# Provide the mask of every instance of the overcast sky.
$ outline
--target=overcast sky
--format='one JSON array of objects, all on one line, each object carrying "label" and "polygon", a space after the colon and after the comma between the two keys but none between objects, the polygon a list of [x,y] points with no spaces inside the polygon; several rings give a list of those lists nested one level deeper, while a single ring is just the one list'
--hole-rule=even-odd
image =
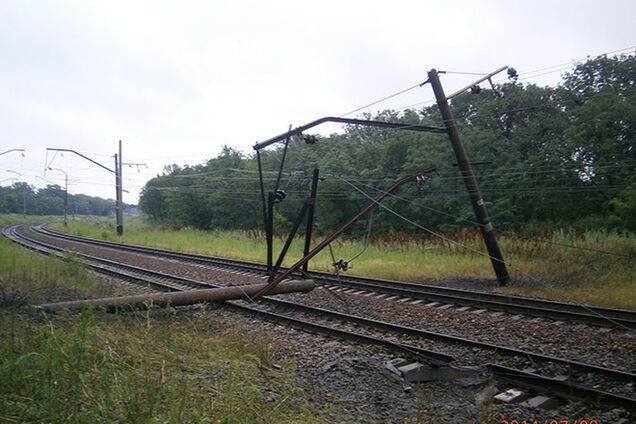
[{"label": "overcast sky", "polygon": [[[148,169],[124,168],[125,202],[136,203],[142,183],[159,173],[165,164],[198,164],[217,154],[224,143],[247,153],[256,142],[286,131],[290,124],[296,126],[326,115],[339,115],[425,80],[428,69],[487,72],[505,65],[514,66],[528,84],[555,85],[565,67],[553,67],[548,74],[533,71],[631,47],[636,45],[636,1],[537,0],[529,1],[341,1],[289,2],[197,1],[44,1],[0,0],[0,153],[10,148],[26,148],[25,157],[16,152],[0,155],[0,180],[15,177],[39,187],[47,184],[36,176],[61,184],[65,176],[59,171],[43,172],[47,147],[74,149],[112,168],[118,140],[124,141],[124,162],[148,163]],[[74,183],[68,191],[114,198],[113,178],[109,173],[74,155],[56,156],[50,166],[65,170]],[[372,112],[382,109],[428,104],[433,96],[429,85],[367,109]],[[442,81],[448,93],[469,83],[475,76],[444,75]],[[324,128],[328,133],[339,128]]]}]

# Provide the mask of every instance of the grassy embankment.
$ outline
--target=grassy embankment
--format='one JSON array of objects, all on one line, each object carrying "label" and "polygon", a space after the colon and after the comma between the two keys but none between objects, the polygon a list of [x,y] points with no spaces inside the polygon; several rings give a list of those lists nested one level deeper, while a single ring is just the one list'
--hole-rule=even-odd
[{"label": "grassy embankment", "polygon": [[[0,422],[96,423],[101,422],[209,422],[213,423],[292,422],[322,422],[310,409],[294,382],[294,361],[284,361],[282,370],[273,370],[266,340],[216,322],[213,314],[130,313],[117,316],[87,312],[79,316],[39,316],[29,311],[28,305],[57,297],[100,296],[110,293],[110,288],[96,281],[70,255],[63,261],[46,258],[16,246],[0,236],[0,382]],[[0,227],[16,218],[0,216]]]},{"label": "grassy embankment", "polygon": [[[575,235],[565,232],[557,232],[546,238],[525,240],[518,237],[504,235],[500,236],[500,244],[513,279],[513,284],[503,290],[514,293],[636,309],[636,237],[596,231]],[[405,238],[382,241],[372,245],[352,263],[353,268],[347,273],[410,281],[422,281],[445,278],[494,278],[489,258],[477,252],[484,252],[483,242],[478,234],[464,234],[460,240],[461,246],[435,239],[419,240]],[[265,256],[264,241],[244,232],[206,232],[188,229],[175,231],[152,227],[140,218],[127,219],[125,235],[120,240],[132,243],[162,247],[177,250],[262,262]],[[118,240],[110,220],[85,219],[71,223],[68,229],[71,233],[102,239]],[[362,250],[359,242],[338,241],[333,244],[336,258],[350,259]],[[330,270],[331,257],[329,251],[325,249],[311,263],[312,268],[326,271]],[[284,264],[288,265],[301,256],[302,244],[295,241]],[[284,240],[276,239],[275,252],[280,250]],[[609,255],[598,251],[612,252],[618,255]]]}]

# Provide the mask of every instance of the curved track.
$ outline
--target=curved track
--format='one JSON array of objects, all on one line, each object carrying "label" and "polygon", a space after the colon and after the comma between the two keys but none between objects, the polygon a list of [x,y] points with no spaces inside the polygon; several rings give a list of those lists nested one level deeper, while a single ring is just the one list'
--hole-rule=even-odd
[{"label": "curved track", "polygon": [[[366,293],[393,295],[396,301],[405,299],[465,306],[528,316],[564,321],[577,322],[606,327],[636,330],[636,312],[627,310],[608,308],[591,305],[568,303],[501,294],[466,290],[396,281],[347,276],[337,276],[323,272],[311,271],[310,275],[317,283],[333,289],[349,289]],[[256,263],[209,256],[190,254],[148,247],[80,237],[46,229],[43,224],[31,228],[35,232],[63,239],[169,258],[187,262],[210,265],[223,268],[266,274],[266,266]]]},{"label": "curved track", "polygon": [[[560,396],[611,406],[618,406],[634,411],[636,407],[633,391],[627,394],[614,390],[613,386],[633,385],[636,380],[635,374],[522,350],[484,343],[469,339],[426,331],[332,311],[268,297],[256,304],[239,301],[225,302],[228,307],[260,316],[268,320],[340,338],[350,339],[359,342],[380,345],[400,354],[418,358],[436,366],[450,364],[455,360],[453,356],[423,347],[430,341],[493,352],[499,363],[489,365],[490,372],[497,379],[538,390],[542,388]],[[83,262],[96,271],[151,285],[162,290],[187,290],[216,285],[120,263],[88,255],[80,255]],[[64,249],[26,236],[18,231],[19,226],[3,228],[3,235],[27,247],[47,254],[60,255]],[[535,370],[531,373],[517,369],[524,361],[534,366]],[[568,375],[568,379],[554,378],[555,369]],[[590,376],[594,376],[595,387],[581,384],[590,380]],[[416,343],[405,344],[405,339]],[[144,249],[145,254],[154,249]]]}]

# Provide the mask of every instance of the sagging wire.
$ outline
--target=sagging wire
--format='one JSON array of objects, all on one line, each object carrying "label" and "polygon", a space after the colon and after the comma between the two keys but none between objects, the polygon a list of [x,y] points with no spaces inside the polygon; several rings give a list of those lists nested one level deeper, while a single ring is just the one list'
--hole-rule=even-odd
[{"label": "sagging wire", "polygon": [[[496,261],[513,268],[512,264],[507,263],[500,259],[470,247],[444,236],[428,228],[423,226],[412,220],[400,214],[396,211],[381,203],[378,203],[379,206],[401,219],[428,233],[452,244],[485,257],[489,258],[493,261]],[[636,330],[630,328],[614,320],[610,317],[604,315],[592,309],[585,304],[574,301],[573,303],[593,314],[624,329],[629,332],[636,332]],[[336,176],[336,177],[356,190],[369,199],[373,200],[373,198],[354,184],[347,180]],[[546,288],[550,288],[547,285],[538,279],[528,274],[522,274],[536,283]]]},{"label": "sagging wire", "polygon": [[372,102],[368,104],[357,108],[341,115],[341,117],[345,117],[354,113],[375,105],[384,101],[402,94],[424,85],[429,81],[427,81],[420,83],[414,85],[382,98]]},{"label": "sagging wire", "polygon": [[[403,201],[416,207],[425,209],[454,219],[458,221],[469,223],[478,227],[484,227],[484,225],[466,218],[456,216],[428,206],[419,204],[407,198],[392,193],[388,196]],[[576,246],[563,243],[554,242],[549,240],[539,240],[541,242],[558,246],[587,251],[631,259],[633,256],[602,250]],[[355,181],[362,186],[367,187],[380,193],[381,190],[369,184],[364,183],[359,180]],[[533,241],[530,238],[521,236],[510,231],[505,231],[506,234],[521,238],[522,240]],[[331,178],[336,176],[330,175]]]},{"label": "sagging wire", "polygon": [[365,252],[370,244],[370,236],[372,225],[373,210],[369,212],[369,217],[367,220],[367,228],[363,240],[363,246],[361,251],[354,255],[351,259],[347,260],[341,259],[336,260],[331,244],[328,245],[330,252],[332,261],[332,265],[339,278],[340,270],[345,272],[352,268],[351,263]]},{"label": "sagging wire", "polygon": [[[285,141],[284,147],[281,160],[280,161],[280,165],[276,182],[274,192],[278,191],[280,181],[282,174],[285,161],[290,141],[290,137],[287,137]],[[291,131],[292,126],[290,123],[289,127],[289,131]]]},{"label": "sagging wire", "polygon": [[[463,218],[452,215],[434,208],[423,205],[418,204],[413,201],[401,196],[391,193],[390,192],[389,196],[396,199],[403,201],[412,205],[419,208],[423,208],[446,216],[454,219],[459,220],[470,223],[477,226],[481,227],[484,225],[477,222]],[[378,192],[382,191],[381,190],[371,185],[364,183],[360,181],[356,181],[361,185],[372,189]]]},{"label": "sagging wire", "polygon": [[373,219],[373,215],[374,209],[372,209],[369,213],[367,220],[367,227],[365,235],[363,241],[363,246],[362,250],[346,262],[349,264],[362,255],[366,251],[370,244],[370,239],[372,228]]},{"label": "sagging wire", "polygon": [[256,302],[255,301],[242,287],[242,285],[238,285],[233,287],[238,287],[240,291],[241,291],[247,302],[252,304]]}]

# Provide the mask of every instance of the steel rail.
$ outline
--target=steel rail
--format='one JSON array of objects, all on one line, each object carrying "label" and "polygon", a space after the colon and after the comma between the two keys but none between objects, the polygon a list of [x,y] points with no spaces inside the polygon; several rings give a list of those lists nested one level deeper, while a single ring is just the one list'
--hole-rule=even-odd
[{"label": "steel rail", "polygon": [[[636,312],[627,310],[608,308],[590,305],[581,305],[509,295],[457,289],[389,280],[382,280],[363,277],[341,276],[338,280],[330,273],[311,271],[311,276],[317,283],[337,285],[364,290],[377,291],[409,298],[448,303],[530,316],[584,323],[608,327],[636,329]],[[34,231],[69,240],[122,249],[187,261],[265,273],[267,267],[257,263],[233,260],[210,256],[182,253],[161,249],[108,241],[104,241],[71,235],[35,226]]]},{"label": "steel rail", "polygon": [[[430,364],[436,366],[447,365],[456,359],[452,356],[418,347],[392,341],[375,336],[371,336],[298,319],[230,301],[219,302],[242,312],[263,317],[271,321],[288,324],[298,328],[311,330],[327,335],[338,337],[363,343],[383,346],[394,352],[401,354],[407,354],[425,361]],[[116,276],[128,280],[133,280],[152,285],[163,290],[176,291],[184,290],[169,283],[162,283],[147,277],[154,276],[163,279],[169,279],[184,283],[191,287],[202,285],[208,288],[217,288],[222,286],[206,282],[202,282],[121,263],[93,256],[78,253],[88,260],[103,263],[100,265],[83,261],[83,264],[98,272],[102,272],[112,276]],[[15,242],[45,254],[53,254],[60,256],[65,249],[39,241],[37,241],[15,231],[11,232],[14,227],[5,227],[2,231],[3,235]],[[112,268],[113,263],[126,270],[133,270],[139,274],[136,275],[124,270],[120,272]],[[262,297],[262,301],[276,303],[277,299]]]},{"label": "steel rail", "polygon": [[[636,374],[552,356],[504,346],[476,341],[471,339],[444,334],[362,317],[280,299],[264,298],[265,301],[273,305],[312,313],[318,316],[344,320],[378,329],[384,331],[390,331],[400,334],[406,334],[426,339],[430,339],[482,349],[515,356],[522,356],[536,362],[549,362],[556,363],[581,372],[592,372],[627,381],[636,381]],[[194,286],[201,285],[207,288],[212,287],[219,287],[212,283],[202,282],[184,277],[170,275],[140,267],[124,264],[118,264],[124,268],[148,275],[154,275],[160,277],[166,277],[187,285]],[[114,262],[106,259],[95,258],[105,261],[110,265]],[[52,246],[40,241],[36,241],[45,245]]]},{"label": "steel rail", "polygon": [[624,408],[631,411],[636,411],[636,400],[628,397],[604,391],[589,388],[575,384],[564,382],[558,379],[499,365],[491,364],[489,370],[496,380],[527,388],[541,392],[548,392],[560,397],[582,401],[594,404],[600,404],[617,407]]},{"label": "steel rail", "polygon": [[[523,356],[536,362],[545,361],[565,365],[569,368],[586,373],[593,372],[619,380],[632,382],[636,381],[636,374],[621,371],[545,355],[478,342],[467,339],[430,332],[336,312],[263,296],[262,301],[320,314],[322,316],[336,317],[354,323],[364,324],[377,329],[396,331],[400,334],[417,335],[421,337],[442,339],[472,346],[489,349],[499,353],[508,353]],[[636,400],[623,396],[566,382],[537,374],[529,373],[497,364],[489,364],[489,369],[494,377],[499,381],[517,384],[542,392],[549,392],[561,397],[580,400],[597,404],[622,407],[631,410],[636,410]],[[377,337],[339,329],[259,309],[226,300],[225,305],[241,311],[260,316],[272,321],[286,324],[294,327],[368,344],[381,345],[395,352],[422,357],[435,365],[446,364],[454,360],[451,356],[395,342]],[[44,253],[50,254],[53,249],[58,256],[65,249],[36,240],[31,239],[15,231],[16,226],[3,228],[2,234],[20,244],[30,244],[30,248],[41,250],[36,244],[44,245]],[[153,274],[183,282],[200,282],[125,264],[125,269],[137,269],[149,274]],[[153,284],[147,278],[124,272],[123,277]],[[112,275],[114,270],[106,270]],[[110,263],[114,261],[100,259]],[[203,284],[217,286],[210,283]]]}]

